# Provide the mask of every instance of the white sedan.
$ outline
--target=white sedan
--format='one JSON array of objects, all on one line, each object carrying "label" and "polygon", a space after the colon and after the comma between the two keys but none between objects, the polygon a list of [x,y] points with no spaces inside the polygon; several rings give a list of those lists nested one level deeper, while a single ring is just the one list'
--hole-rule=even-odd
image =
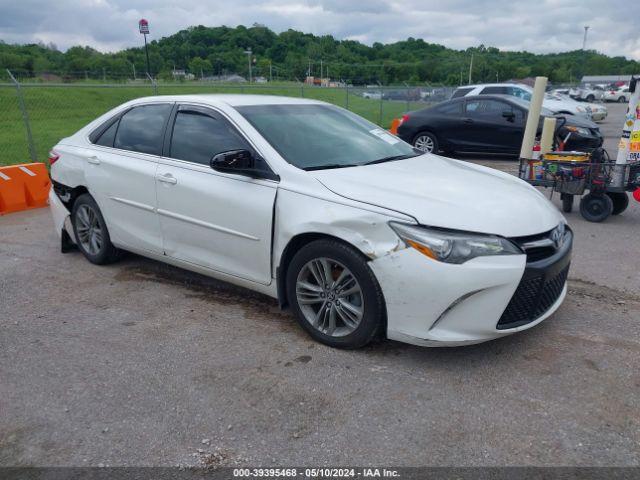
[{"label": "white sedan", "polygon": [[125,250],[211,276],[270,295],[291,308],[300,324],[314,339],[335,347],[360,347],[378,335],[418,345],[440,346],[478,343],[532,327],[551,315],[564,299],[573,238],[561,214],[541,193],[521,180],[492,169],[421,152],[349,111],[317,101],[267,96],[195,95],[141,98],[115,108],[56,145],[49,156],[54,189],[49,197],[55,225],[66,251],[74,242],[90,263],[112,263]]},{"label": "white sedan", "polygon": [[624,87],[620,87],[616,89],[609,89],[605,91],[603,98],[604,101],[613,102],[624,103],[628,103],[630,100],[631,94],[628,86]]}]

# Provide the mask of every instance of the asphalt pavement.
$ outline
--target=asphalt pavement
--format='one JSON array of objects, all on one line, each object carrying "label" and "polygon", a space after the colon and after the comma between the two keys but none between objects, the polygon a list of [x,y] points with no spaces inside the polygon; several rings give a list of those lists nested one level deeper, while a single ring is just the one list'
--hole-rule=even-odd
[{"label": "asphalt pavement", "polygon": [[[640,254],[640,204],[633,202],[628,211],[601,224],[586,223],[576,212],[566,216],[577,235],[567,300],[554,316],[529,331],[476,346],[430,350],[385,340],[358,351],[334,350],[311,341],[273,299],[133,255],[108,268],[91,265],[78,253],[61,254],[47,209],[0,216],[0,465],[43,466],[129,465],[385,465],[402,466],[433,465],[479,466],[484,465],[640,465]],[[602,129],[616,136],[622,121],[617,105],[608,105],[611,114]],[[501,161],[496,166],[509,171],[514,162]]]}]

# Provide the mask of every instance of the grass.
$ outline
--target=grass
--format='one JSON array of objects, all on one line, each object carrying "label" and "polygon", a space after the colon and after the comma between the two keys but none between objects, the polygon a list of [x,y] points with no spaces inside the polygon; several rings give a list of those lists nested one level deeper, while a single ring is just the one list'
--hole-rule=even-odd
[{"label": "grass", "polygon": [[[150,85],[134,86],[111,86],[105,87],[93,85],[39,86],[23,86],[22,90],[30,123],[38,161],[45,161],[50,148],[63,138],[72,134],[95,118],[118,105],[134,98],[152,95],[153,91]],[[363,98],[350,90],[347,98],[346,89],[309,87],[301,88],[300,84],[285,84],[273,86],[244,86],[159,84],[158,94],[235,93],[270,94],[318,99],[343,107],[347,107],[352,111],[385,128],[389,127],[393,118],[400,116],[405,111],[418,108],[421,104],[398,101],[383,101]],[[0,86],[0,166],[30,162],[26,131],[15,88],[11,86]]]}]

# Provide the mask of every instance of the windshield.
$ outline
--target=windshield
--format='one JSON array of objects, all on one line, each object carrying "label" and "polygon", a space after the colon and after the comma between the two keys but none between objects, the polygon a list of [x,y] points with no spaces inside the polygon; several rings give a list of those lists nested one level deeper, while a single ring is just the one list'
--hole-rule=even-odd
[{"label": "windshield", "polygon": [[280,154],[289,163],[299,168],[307,170],[348,167],[412,157],[419,155],[413,148],[388,132],[352,113],[334,106],[328,105],[298,104],[300,105],[258,105],[237,107],[237,109]]},{"label": "windshield", "polygon": [[[524,108],[528,111],[530,107],[530,102],[522,99],[520,98],[515,98],[512,100]],[[555,114],[550,110],[544,107],[541,107],[541,114],[547,116],[551,116]]]}]

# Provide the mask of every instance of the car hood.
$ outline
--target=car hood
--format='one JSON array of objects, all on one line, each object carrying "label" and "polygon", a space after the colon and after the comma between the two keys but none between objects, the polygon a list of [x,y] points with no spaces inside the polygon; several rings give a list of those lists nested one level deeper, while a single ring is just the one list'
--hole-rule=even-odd
[{"label": "car hood", "polygon": [[514,176],[493,169],[429,154],[425,154],[414,158],[371,165],[309,172],[328,189],[343,197],[406,214],[415,218],[420,224],[445,228],[513,237],[536,234],[553,229],[563,218],[559,211],[537,190]]}]

